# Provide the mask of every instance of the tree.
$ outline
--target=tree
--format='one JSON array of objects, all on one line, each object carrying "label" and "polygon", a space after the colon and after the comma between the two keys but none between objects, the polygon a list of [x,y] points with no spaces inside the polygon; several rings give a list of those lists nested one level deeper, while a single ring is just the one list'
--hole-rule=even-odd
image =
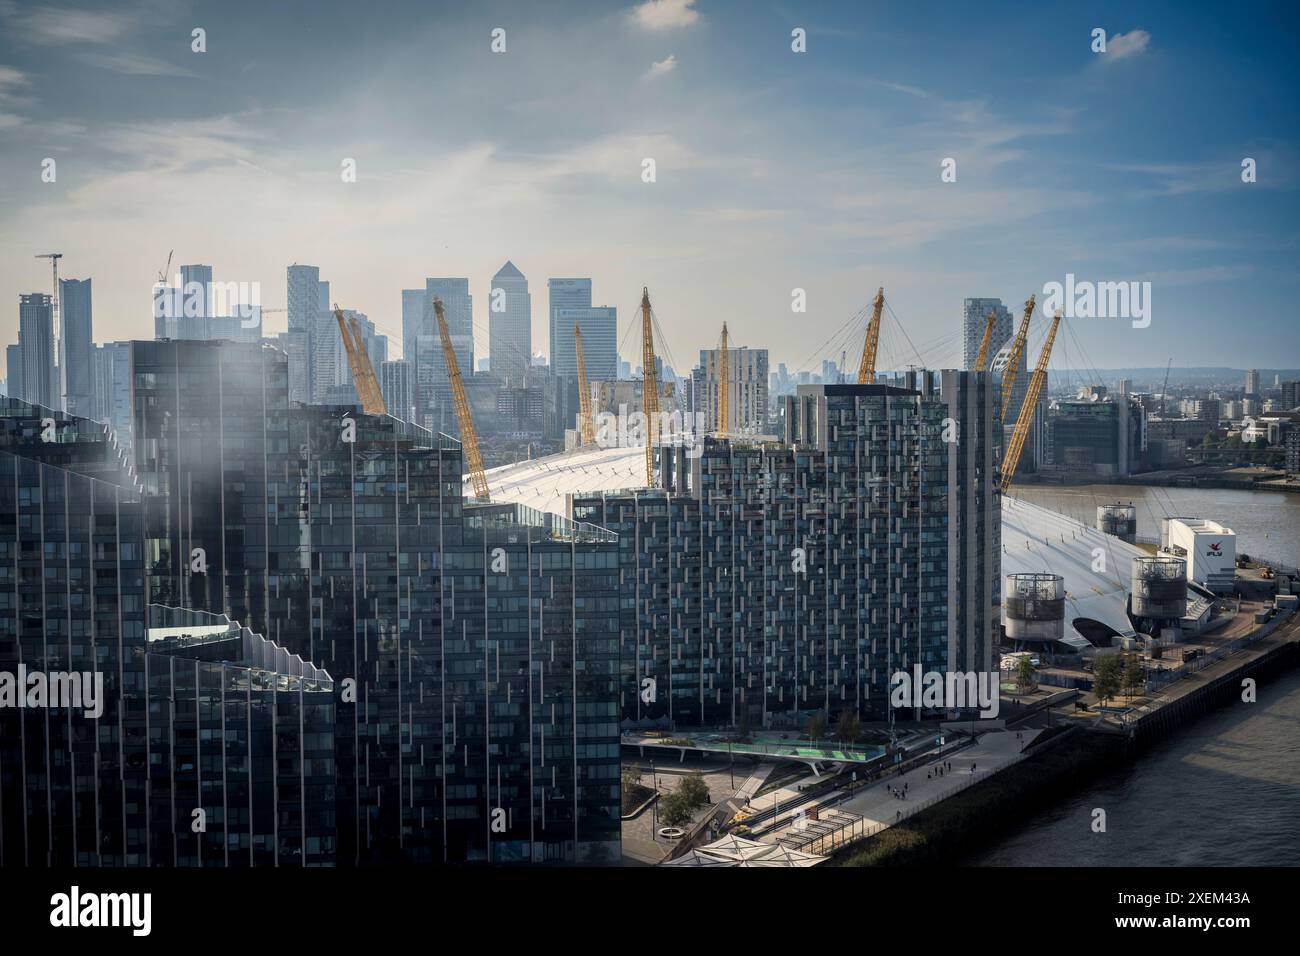
[{"label": "tree", "polygon": [[842,745],[846,745],[856,741],[860,733],[860,722],[855,712],[845,707],[840,713],[837,725],[837,738]]},{"label": "tree", "polygon": [[692,820],[693,810],[689,801],[679,789],[660,798],[658,814],[660,820],[667,826],[684,826]]},{"label": "tree", "polygon": [[811,740],[815,741],[825,736],[827,723],[825,716],[822,712],[817,712],[809,719],[805,729],[806,736]]},{"label": "tree", "polygon": [[621,773],[622,784],[625,789],[630,789],[639,785],[642,777],[642,772],[640,768],[633,764],[628,764],[623,767]]},{"label": "tree", "polygon": [[699,807],[709,805],[709,790],[701,772],[693,771],[685,777],[676,792],[681,794],[686,800],[691,811]]},{"label": "tree", "polygon": [[1028,657],[1021,658],[1017,667],[1017,682],[1022,689],[1031,689],[1034,685],[1036,678],[1036,670]]},{"label": "tree", "polygon": [[1112,654],[1098,655],[1094,668],[1093,692],[1101,704],[1114,697],[1120,688],[1122,662],[1118,655]]},{"label": "tree", "polygon": [[1138,689],[1145,687],[1145,672],[1140,657],[1136,655],[1126,657],[1123,668],[1123,683],[1129,690],[1129,697],[1136,696]]}]

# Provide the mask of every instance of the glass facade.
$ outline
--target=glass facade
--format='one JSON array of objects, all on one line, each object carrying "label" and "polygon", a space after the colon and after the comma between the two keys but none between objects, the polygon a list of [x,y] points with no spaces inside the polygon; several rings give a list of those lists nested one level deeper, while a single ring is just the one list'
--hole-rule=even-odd
[{"label": "glass facade", "polygon": [[[953,382],[947,400],[928,381],[923,389],[882,386],[804,386],[786,402],[787,444],[705,439],[701,450],[664,447],[657,450],[664,489],[573,496],[572,515],[618,533],[620,558],[621,716],[624,724],[799,726],[810,712],[851,709],[870,721],[888,718],[888,683],[891,673],[918,665],[942,672],[970,658],[988,658],[995,574],[976,588],[987,614],[984,628],[967,634],[967,623],[949,618],[953,580],[965,580],[967,556],[949,536],[958,523],[973,560],[987,548],[988,529],[998,521],[990,466],[973,500],[953,493],[975,481],[974,465],[956,456],[963,443],[944,440],[944,420],[953,417],[962,380]],[[994,432],[990,426],[978,447],[991,467]]]}]

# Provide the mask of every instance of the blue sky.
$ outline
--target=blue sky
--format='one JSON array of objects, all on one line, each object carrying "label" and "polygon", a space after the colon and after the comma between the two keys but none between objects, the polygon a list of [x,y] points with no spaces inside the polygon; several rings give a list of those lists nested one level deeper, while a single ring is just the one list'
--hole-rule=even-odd
[{"label": "blue sky", "polygon": [[[765,346],[793,369],[820,366],[819,348],[883,286],[906,335],[886,323],[882,365],[959,363],[957,327],[964,296],[1000,296],[1013,308],[1050,280],[1151,281],[1152,325],[1139,330],[1123,319],[1071,319],[1074,335],[1092,366],[1300,366],[1297,104],[1295,3],[780,3],[667,0],[662,3],[162,3],[39,5],[0,0],[0,297],[0,342],[16,339],[18,294],[48,289],[48,264],[35,253],[61,250],[65,275],[94,278],[97,340],[151,335],[149,288],[164,261],[212,263],[219,279],[261,283],[263,305],[283,306],[288,263],[318,264],[340,304],[362,310],[394,334],[400,327],[400,293],[431,275],[468,275],[485,355],[489,278],[509,257],[531,280],[535,349],[546,348],[546,277],[591,275],[597,303],[618,306],[622,330],[633,321],[642,285],[649,285],[673,365],[683,372],[715,341],[724,318],[739,345]],[[1258,183],[1241,183],[1242,157],[1258,161]],[[807,290],[808,313],[791,314],[792,289]],[[207,30],[207,53],[190,52],[192,28]],[[41,183],[42,158],[57,159],[57,182]],[[940,182],[940,161],[956,159],[957,182]],[[1110,37],[1108,54],[1091,52],[1094,27]],[[807,30],[807,53],[790,51],[793,28]],[[357,183],[340,181],[344,157],[357,160]],[[506,53],[489,50],[494,27],[506,29]],[[656,159],[657,182],[641,182],[643,158]]]}]

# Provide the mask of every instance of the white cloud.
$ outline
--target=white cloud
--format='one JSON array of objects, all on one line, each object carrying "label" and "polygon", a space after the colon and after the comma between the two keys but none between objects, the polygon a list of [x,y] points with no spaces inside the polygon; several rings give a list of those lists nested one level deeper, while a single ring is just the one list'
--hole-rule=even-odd
[{"label": "white cloud", "polygon": [[151,56],[124,52],[112,54],[87,54],[82,59],[88,64],[115,72],[131,75],[158,76],[195,76],[192,72]]},{"label": "white cloud", "polygon": [[631,17],[637,25],[650,30],[658,31],[690,26],[699,20],[699,12],[693,8],[697,0],[645,0],[631,10]]},{"label": "white cloud", "polygon": [[1150,35],[1146,30],[1136,29],[1126,34],[1118,33],[1108,38],[1105,60],[1116,60],[1140,54],[1146,50],[1150,40]]},{"label": "white cloud", "polygon": [[651,78],[669,73],[675,69],[677,62],[675,55],[670,54],[669,56],[662,60],[654,62],[647,73],[647,77]]},{"label": "white cloud", "polygon": [[16,33],[35,43],[107,43],[121,39],[130,25],[130,17],[120,14],[95,11],[47,8],[17,14],[12,6],[5,9],[6,18],[12,21]]}]

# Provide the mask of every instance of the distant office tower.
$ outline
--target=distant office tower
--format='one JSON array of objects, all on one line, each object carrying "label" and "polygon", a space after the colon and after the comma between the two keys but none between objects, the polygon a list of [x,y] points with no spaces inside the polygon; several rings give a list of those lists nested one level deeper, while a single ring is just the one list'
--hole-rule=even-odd
[{"label": "distant office tower", "polygon": [[1132,388],[1132,380],[1126,378],[1120,380],[1118,384],[1118,390],[1120,397],[1131,397],[1133,393]]},{"label": "distant office tower", "polygon": [[19,319],[19,344],[22,355],[22,372],[23,398],[52,409],[61,409],[62,404],[57,385],[53,336],[53,299],[43,292],[20,296]]},{"label": "distant office tower", "polygon": [[6,377],[5,390],[8,397],[23,398],[24,392],[22,377],[23,373],[23,358],[20,344],[11,344],[6,347]]},{"label": "distant office tower", "polygon": [[424,290],[402,290],[403,357],[411,368],[411,402],[416,406],[416,416],[412,421],[432,430],[445,430],[454,419],[449,402],[450,385],[433,303],[434,296],[442,300],[449,337],[462,377],[467,379],[472,375],[474,362],[472,299],[467,278],[436,277],[427,279]]},{"label": "distant office tower", "polygon": [[90,418],[94,389],[92,311],[92,280],[60,279],[60,311],[61,333],[59,347],[61,377],[64,390],[64,406],[69,413]]},{"label": "distant office tower", "polygon": [[492,279],[488,304],[489,328],[489,353],[492,371],[505,386],[518,387],[526,386],[526,376],[532,353],[531,332],[531,300],[526,279],[512,262],[508,261]]},{"label": "distant office tower", "polygon": [[[762,434],[767,432],[769,384],[767,349],[728,348],[729,373],[728,432],[738,434]],[[703,427],[706,432],[717,431],[719,372],[718,365],[720,350],[700,350],[700,364],[692,372],[693,413],[703,416]]]},{"label": "distant office tower", "polygon": [[319,267],[293,264],[287,268],[287,316],[286,353],[289,359],[289,379],[290,397],[292,401],[306,404],[312,401],[312,349],[320,308]]},{"label": "distant office tower", "polygon": [[1300,381],[1283,381],[1280,383],[1281,397],[1281,406],[1282,410],[1293,410],[1300,406]]},{"label": "distant office tower", "polygon": [[[592,283],[590,278],[548,278],[549,351],[550,359],[553,366],[558,364],[556,358],[558,351],[563,345],[559,340],[565,337],[556,326],[558,309],[589,309],[592,304]],[[568,338],[572,337],[571,325],[568,330]],[[567,345],[572,355],[572,342]],[[587,330],[583,328],[584,340]]]},{"label": "distant office tower", "polygon": [[575,326],[581,330],[586,375],[589,382],[614,380],[617,376],[617,311],[615,307],[603,306],[589,307],[561,307],[552,314],[552,347],[550,366],[556,376],[572,378],[577,376],[576,351],[574,331]]},{"label": "distant office tower", "polygon": [[413,408],[410,364],[407,360],[385,361],[380,368],[381,390],[389,415],[407,422],[413,421]]},{"label": "distant office tower", "polygon": [[1245,395],[1250,398],[1261,395],[1260,384],[1260,375],[1258,370],[1251,369],[1246,371],[1245,382]]}]

